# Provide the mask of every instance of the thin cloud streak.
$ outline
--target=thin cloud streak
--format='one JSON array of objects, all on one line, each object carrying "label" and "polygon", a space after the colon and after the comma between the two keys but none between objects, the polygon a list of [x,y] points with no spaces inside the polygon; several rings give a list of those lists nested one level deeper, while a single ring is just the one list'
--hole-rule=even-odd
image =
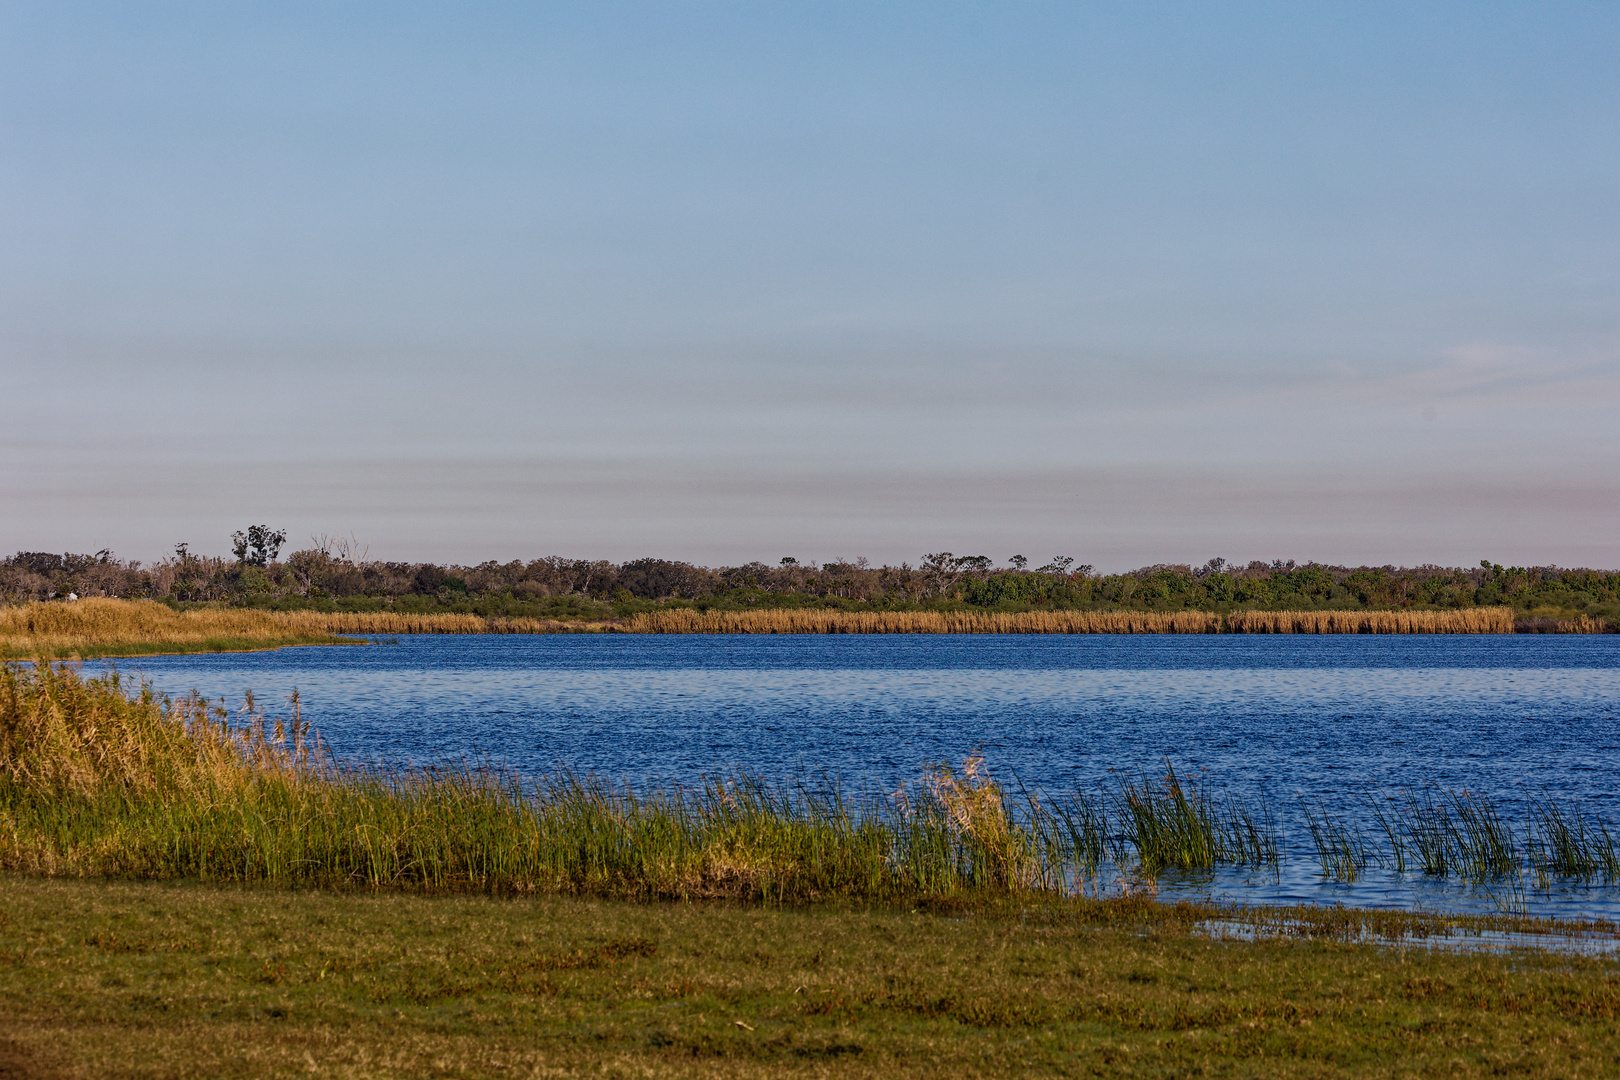
[{"label": "thin cloud streak", "polygon": [[179,463],[134,482],[88,468],[48,484],[12,476],[0,489],[7,505],[29,507],[45,527],[14,529],[20,547],[115,546],[125,554],[153,558],[183,539],[199,550],[223,550],[222,524],[267,520],[297,536],[357,532],[379,558],[475,561],[561,554],[622,559],[652,554],[713,563],[860,554],[897,563],[940,548],[992,555],[1069,553],[1113,571],[1154,562],[1199,562],[1211,556],[1348,562],[1509,561],[1609,566],[1620,529],[1620,480],[1612,476],[1552,481],[1521,475],[1469,480],[1417,468],[1399,477],[1289,472],[1285,467],[1243,473],[1140,467],[1051,470],[1043,473],[779,472],[716,461],[699,466],[650,468],[642,461],[508,460],[233,466]]}]

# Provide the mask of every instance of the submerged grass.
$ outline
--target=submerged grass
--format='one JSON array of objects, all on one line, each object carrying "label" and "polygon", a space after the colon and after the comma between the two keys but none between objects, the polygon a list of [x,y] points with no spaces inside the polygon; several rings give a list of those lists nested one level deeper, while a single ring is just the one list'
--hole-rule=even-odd
[{"label": "submerged grass", "polygon": [[1335,816],[1319,797],[1314,808],[1309,800],[1301,796],[1301,808],[1324,876],[1343,881],[1354,881],[1377,858],[1357,824]]},{"label": "submerged grass", "polygon": [[1146,779],[1123,786],[1122,799],[1140,865],[1149,872],[1163,868],[1208,869],[1220,862],[1257,865],[1279,861],[1279,841],[1275,823],[1264,806],[1258,814],[1238,800],[1216,798],[1203,785],[1184,783],[1167,760],[1165,776],[1156,783]]},{"label": "submerged grass", "polygon": [[1599,877],[1609,883],[1620,882],[1620,849],[1613,834],[1607,824],[1590,816],[1579,804],[1564,808],[1546,796],[1531,798],[1528,846],[1531,866],[1543,877],[1564,876],[1584,881]]}]

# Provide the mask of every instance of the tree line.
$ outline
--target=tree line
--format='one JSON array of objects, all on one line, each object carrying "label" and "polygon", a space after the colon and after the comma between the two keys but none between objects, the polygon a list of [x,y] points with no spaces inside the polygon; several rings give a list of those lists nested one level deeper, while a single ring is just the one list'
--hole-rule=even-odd
[{"label": "tree line", "polygon": [[873,566],[865,559],[802,562],[794,558],[711,568],[657,557],[615,562],[555,556],[469,565],[373,560],[356,543],[320,537],[282,558],[285,533],[255,525],[232,536],[232,557],[199,556],[183,543],[155,563],[119,559],[107,549],[91,554],[20,552],[0,562],[0,599],[9,602],[95,596],[155,599],[173,604],[216,603],[265,607],[605,616],[667,605],[708,607],[977,608],[1001,610],[1086,609],[1174,610],[1448,608],[1508,604],[1522,612],[1573,612],[1612,619],[1620,616],[1620,572],[1552,567],[1506,567],[1483,560],[1477,567],[1351,567],[1277,560],[1234,565],[1216,557],[1201,566],[1161,563],[1122,573],[1101,574],[1065,555],[1034,566],[1021,554],[997,563],[988,556],[934,552],[911,564]]}]

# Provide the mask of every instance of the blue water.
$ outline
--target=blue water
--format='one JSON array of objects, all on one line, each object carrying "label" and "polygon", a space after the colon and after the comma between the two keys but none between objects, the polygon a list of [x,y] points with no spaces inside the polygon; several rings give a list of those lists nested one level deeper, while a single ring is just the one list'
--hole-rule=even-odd
[{"label": "blue water", "polygon": [[[1252,900],[1311,900],[1490,908],[1492,898],[1464,885],[1375,872],[1350,887],[1321,882],[1298,808],[1299,792],[1347,808],[1362,790],[1429,783],[1490,793],[1512,818],[1528,793],[1575,798],[1620,824],[1620,636],[1024,636],[955,635],[717,636],[563,635],[559,636],[401,636],[346,646],[119,661],[118,667],[174,694],[194,690],[235,707],[250,689],[273,715],[295,687],[316,729],[341,758],[402,763],[489,760],[536,773],[563,766],[642,784],[689,779],[733,766],[772,777],[825,769],[851,786],[886,790],[919,776],[925,765],[982,750],[995,776],[1054,793],[1159,771],[1167,757],[1181,773],[1277,806],[1291,851],[1281,877],[1234,872],[1167,882],[1166,888]],[[1531,899],[1532,910],[1620,915],[1620,889],[1565,887]]]}]

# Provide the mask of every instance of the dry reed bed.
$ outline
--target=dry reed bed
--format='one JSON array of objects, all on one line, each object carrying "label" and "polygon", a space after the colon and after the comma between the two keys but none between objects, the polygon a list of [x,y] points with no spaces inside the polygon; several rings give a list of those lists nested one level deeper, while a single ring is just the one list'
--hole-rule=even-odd
[{"label": "dry reed bed", "polygon": [[853,634],[973,634],[1214,633],[1220,629],[1220,615],[1199,612],[1168,613],[1063,611],[1010,613],[976,612],[845,612],[802,609],[726,612],[674,609],[637,615],[625,623],[624,630],[635,633]]},{"label": "dry reed bed", "polygon": [[1611,633],[1616,631],[1616,625],[1609,620],[1584,616],[1580,616],[1573,619],[1539,616],[1526,616],[1515,619],[1515,633],[1595,634]]},{"label": "dry reed bed", "polygon": [[269,612],[293,625],[318,627],[321,632],[340,634],[526,634],[559,633],[604,629],[613,624],[598,622],[574,622],[523,617],[488,617],[470,614],[406,614],[387,612],[365,613]]},{"label": "dry reed bed", "polygon": [[1501,634],[1514,632],[1514,614],[1512,608],[1503,606],[1449,611],[1284,611],[1272,612],[1256,611],[1234,612],[1225,616],[1223,630],[1228,633],[1371,634]]},{"label": "dry reed bed", "polygon": [[250,648],[334,640],[327,629],[302,620],[273,619],[270,613],[239,609],[215,608],[178,612],[154,601],[89,598],[71,603],[34,603],[13,607],[0,607],[0,657],[58,656],[123,650],[144,647],[157,649]]},{"label": "dry reed bed", "polygon": [[[492,618],[469,614],[335,613],[218,608],[177,611],[153,601],[92,598],[71,603],[51,602],[0,608],[0,658],[178,651],[220,651],[335,642],[334,634],[528,634],[603,631],[641,633],[778,634],[1125,634],[1148,633],[1512,633],[1515,627],[1513,612],[1507,607],[1440,612],[1383,611],[1164,613],[1120,611],[984,612],[849,612],[801,609],[726,612],[674,609],[645,613],[617,622],[571,622],[532,618]],[[1607,627],[1598,619],[1559,622],[1557,629],[1587,633],[1601,632]]]},{"label": "dry reed bed", "polygon": [[811,610],[773,610],[725,612],[676,609],[638,615],[624,623],[625,631],[641,633],[729,633],[752,634],[846,633],[1118,634],[1137,633],[1309,633],[1354,634],[1513,633],[1515,623],[1511,607],[1497,607],[1441,612],[1374,611],[1278,612],[1237,612],[1225,615],[1201,612],[1148,613],[1123,611],[983,612],[846,612]]},{"label": "dry reed bed", "polygon": [[333,643],[335,634],[549,633],[599,628],[601,624],[581,624],[530,618],[488,618],[471,614],[325,613],[314,611],[286,612],[228,608],[209,608],[177,611],[155,601],[88,598],[74,602],[33,603],[0,609],[0,658],[27,658],[35,655],[60,656],[136,651],[261,649],[290,644]]}]

